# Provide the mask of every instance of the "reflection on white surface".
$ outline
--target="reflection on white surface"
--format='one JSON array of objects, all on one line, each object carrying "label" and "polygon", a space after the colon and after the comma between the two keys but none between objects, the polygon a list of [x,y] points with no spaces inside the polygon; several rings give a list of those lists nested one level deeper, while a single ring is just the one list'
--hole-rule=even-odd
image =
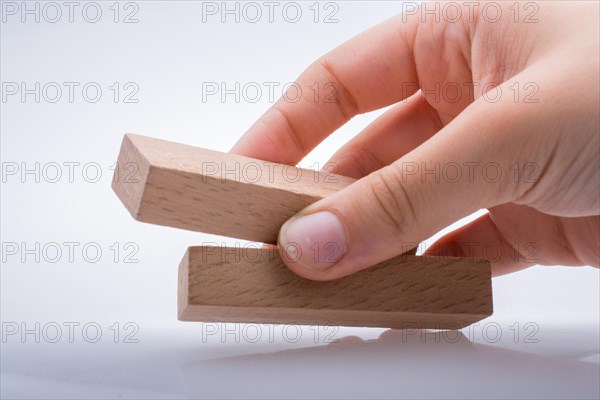
[{"label": "reflection on white surface", "polygon": [[[334,343],[315,344],[313,330],[303,327],[303,339],[295,344],[279,339],[247,343],[242,335],[238,343],[231,327],[224,340],[219,335],[203,336],[199,324],[177,324],[152,327],[133,344],[115,343],[109,340],[93,344],[82,342],[52,344],[43,342],[8,340],[2,347],[2,398],[319,398],[330,397],[353,398],[598,398],[600,392],[598,354],[598,330],[591,326],[566,329],[541,326],[537,343],[517,343],[511,333],[492,344],[469,341],[469,331],[457,332],[407,331],[385,330],[372,340],[340,332]],[[373,336],[378,330],[356,329],[358,336]]]}]

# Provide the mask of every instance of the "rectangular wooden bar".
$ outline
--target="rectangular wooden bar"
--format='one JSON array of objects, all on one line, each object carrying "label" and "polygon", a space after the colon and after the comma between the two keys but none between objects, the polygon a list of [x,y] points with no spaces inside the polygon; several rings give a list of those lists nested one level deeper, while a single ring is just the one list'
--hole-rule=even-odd
[{"label": "rectangular wooden bar", "polygon": [[457,258],[423,257],[403,255],[347,277],[334,281],[320,282],[303,279],[286,268],[274,246],[229,248],[228,247],[189,247],[179,267],[179,287],[178,312],[180,320],[211,322],[288,323],[314,325],[335,325],[365,327],[459,329],[493,314],[490,265],[488,261]]},{"label": "rectangular wooden bar", "polygon": [[213,151],[128,133],[123,139],[112,187],[135,219],[145,222],[196,231],[267,243],[276,243],[279,228],[286,220],[308,205],[354,182],[352,178],[254,159],[232,154]]}]

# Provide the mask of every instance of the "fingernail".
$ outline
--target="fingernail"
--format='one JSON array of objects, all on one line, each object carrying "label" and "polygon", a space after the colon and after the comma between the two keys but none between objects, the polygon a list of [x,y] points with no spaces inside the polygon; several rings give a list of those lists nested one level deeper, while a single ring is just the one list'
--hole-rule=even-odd
[{"label": "fingernail", "polygon": [[342,223],[334,213],[326,211],[322,211],[294,218],[287,221],[280,230],[279,245],[284,251],[284,257],[288,257],[285,261],[296,262],[308,267],[319,269],[325,269],[337,263],[346,253],[347,243],[346,231]]}]

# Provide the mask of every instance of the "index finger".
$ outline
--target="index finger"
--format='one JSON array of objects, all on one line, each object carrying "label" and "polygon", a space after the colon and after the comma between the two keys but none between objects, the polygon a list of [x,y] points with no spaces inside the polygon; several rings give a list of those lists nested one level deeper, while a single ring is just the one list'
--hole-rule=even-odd
[{"label": "index finger", "polygon": [[404,99],[416,92],[418,79],[412,50],[419,19],[410,18],[407,24],[406,16],[398,15],[364,32],[325,55],[309,66],[288,90],[297,92],[282,96],[242,137],[230,151],[238,154],[269,161],[295,165],[325,138],[355,115],[384,107]]}]

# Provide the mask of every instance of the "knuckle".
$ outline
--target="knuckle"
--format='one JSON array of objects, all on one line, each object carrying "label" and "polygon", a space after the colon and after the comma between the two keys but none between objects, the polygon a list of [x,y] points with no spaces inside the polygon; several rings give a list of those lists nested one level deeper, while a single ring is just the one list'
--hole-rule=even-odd
[{"label": "knuckle", "polygon": [[415,218],[415,210],[413,202],[406,189],[399,178],[398,172],[393,163],[392,165],[379,170],[369,176],[368,187],[375,206],[381,213],[381,221],[387,228],[391,228],[394,234],[399,235],[405,235],[414,224]]},{"label": "knuckle", "polygon": [[[293,153],[296,157],[294,158],[301,158],[308,153],[309,147],[303,142],[303,136],[300,132],[296,124],[292,120],[285,109],[281,106],[275,105],[272,109],[278,116],[286,130],[288,140],[285,145],[285,148],[293,149]],[[268,132],[272,132],[270,129]]]},{"label": "knuckle", "polygon": [[376,157],[376,155],[365,146],[355,144],[351,142],[348,146],[347,151],[348,156],[351,160],[356,171],[358,171],[360,178],[368,175],[372,172],[382,168],[386,165]]},{"label": "knuckle", "polygon": [[340,76],[337,69],[327,57],[324,57],[318,60],[317,65],[323,70],[327,77],[327,82],[324,84],[328,86],[324,92],[329,93],[329,98],[323,100],[333,104],[337,107],[340,114],[344,120],[348,120],[359,113],[360,109],[356,97],[353,95]]}]

